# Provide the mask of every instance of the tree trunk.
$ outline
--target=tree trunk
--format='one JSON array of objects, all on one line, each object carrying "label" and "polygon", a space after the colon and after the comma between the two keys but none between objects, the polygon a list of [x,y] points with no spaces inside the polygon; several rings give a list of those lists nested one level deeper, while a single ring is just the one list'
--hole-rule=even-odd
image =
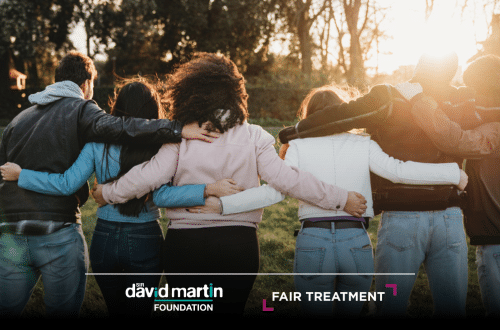
[{"label": "tree trunk", "polygon": [[301,71],[306,77],[310,77],[312,72],[312,44],[311,40],[310,31],[309,17],[308,10],[304,10],[304,12],[300,14],[298,21],[297,27],[300,47],[301,57]]}]

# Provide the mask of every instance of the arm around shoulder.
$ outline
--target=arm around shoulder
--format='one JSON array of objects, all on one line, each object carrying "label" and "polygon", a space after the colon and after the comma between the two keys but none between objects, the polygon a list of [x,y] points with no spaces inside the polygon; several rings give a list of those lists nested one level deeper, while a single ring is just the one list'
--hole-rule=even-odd
[{"label": "arm around shoulder", "polygon": [[482,125],[472,130],[463,130],[460,125],[454,122],[439,108],[437,103],[430,97],[424,96],[415,103],[412,108],[412,115],[418,125],[433,142],[437,148],[446,153],[466,158],[474,158],[492,154],[500,146],[500,123],[496,122],[488,123]]},{"label": "arm around shoulder", "polygon": [[176,143],[181,141],[182,125],[177,121],[171,121],[164,119],[157,119],[149,120],[140,118],[124,117],[119,117],[108,114],[101,109],[93,102],[88,102],[81,111],[79,119],[79,128],[83,135],[86,142],[127,143],[146,143],[150,144],[159,143]]},{"label": "arm around shoulder", "polygon": [[344,132],[356,128],[361,128],[372,127],[381,123],[387,119],[390,115],[392,110],[392,103],[394,90],[392,86],[388,85],[377,85],[372,88],[369,93],[352,101],[338,105],[333,105],[322,110],[317,111],[299,122],[296,127],[299,138],[323,136]]}]

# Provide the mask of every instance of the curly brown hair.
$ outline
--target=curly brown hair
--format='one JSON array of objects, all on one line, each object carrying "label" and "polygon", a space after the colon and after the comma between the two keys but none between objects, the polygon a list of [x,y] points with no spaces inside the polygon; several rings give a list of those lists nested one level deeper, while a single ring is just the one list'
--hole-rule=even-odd
[{"label": "curly brown hair", "polygon": [[165,96],[166,104],[170,119],[179,121],[185,124],[196,122],[200,124],[209,121],[214,126],[210,129],[224,132],[231,128],[244,122],[248,117],[247,102],[248,96],[242,75],[232,61],[223,55],[210,53],[196,53],[190,61],[179,66],[172,75],[168,76]]}]

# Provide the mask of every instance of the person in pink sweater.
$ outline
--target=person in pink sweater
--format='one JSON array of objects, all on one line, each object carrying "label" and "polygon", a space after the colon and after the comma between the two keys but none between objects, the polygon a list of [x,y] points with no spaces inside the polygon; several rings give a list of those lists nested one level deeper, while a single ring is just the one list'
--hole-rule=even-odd
[{"label": "person in pink sweater", "polygon": [[[275,139],[259,126],[248,124],[247,96],[243,76],[239,73],[235,64],[223,55],[199,53],[190,61],[182,65],[169,78],[166,95],[170,117],[188,123],[210,121],[213,125],[212,129],[223,133],[216,141],[208,145],[190,141],[164,145],[150,161],[136,166],[114,183],[99,185],[93,195],[98,203],[116,204],[141,196],[170,181],[176,186],[197,183],[210,183],[226,178],[231,178],[233,184],[246,189],[260,186],[260,178],[274,188],[293,197],[325,209],[342,210],[359,218],[366,210],[366,200],[361,194],[349,191],[324,183],[308,173],[286,165],[278,156],[274,147]],[[249,294],[259,269],[259,246],[256,231],[262,218],[262,209],[233,215],[191,213],[184,209],[168,209],[166,215],[170,220],[165,240],[165,269],[167,281],[171,288],[202,288],[206,285],[224,290],[222,297],[213,297],[213,313],[200,313],[204,317],[223,313],[242,314]],[[244,275],[184,275],[187,274],[213,273],[224,274],[244,273]],[[186,313],[191,317],[196,314]]]}]

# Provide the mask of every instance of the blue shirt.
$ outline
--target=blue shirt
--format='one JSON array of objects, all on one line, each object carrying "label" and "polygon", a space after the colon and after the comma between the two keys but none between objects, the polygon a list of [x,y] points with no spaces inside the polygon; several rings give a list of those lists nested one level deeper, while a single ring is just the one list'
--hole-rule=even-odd
[{"label": "blue shirt", "polygon": [[[106,157],[104,157],[105,144],[101,143],[86,143],[75,163],[63,174],[49,173],[23,169],[18,180],[18,186],[22,188],[40,193],[52,195],[73,195],[91,176],[95,172],[98,183],[102,183],[118,174],[120,169],[120,156],[121,146],[112,144]],[[143,222],[154,221],[160,217],[159,207],[171,208],[204,205],[204,195],[205,184],[193,185],[178,186],[164,185],[153,192],[153,201],[146,202],[146,208],[140,213],[138,217],[121,215],[114,205],[106,205],[97,209],[97,217],[103,220],[125,222]]]}]

